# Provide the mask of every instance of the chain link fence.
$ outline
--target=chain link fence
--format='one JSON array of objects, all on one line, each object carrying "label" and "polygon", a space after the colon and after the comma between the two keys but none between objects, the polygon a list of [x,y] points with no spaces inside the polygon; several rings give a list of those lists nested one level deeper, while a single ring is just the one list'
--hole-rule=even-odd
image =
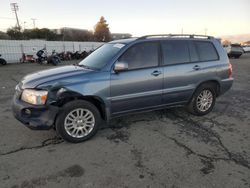
[{"label": "chain link fence", "polygon": [[77,51],[81,52],[85,51],[87,52],[93,50],[94,50],[98,47],[104,43],[98,42],[80,42],[60,41],[56,41],[34,40],[0,40],[0,53],[5,60],[9,63],[18,63],[22,57],[23,53],[27,55],[35,55],[37,51],[41,49],[46,48],[48,54],[51,54],[54,49],[57,53],[66,52],[68,51],[73,53]]}]

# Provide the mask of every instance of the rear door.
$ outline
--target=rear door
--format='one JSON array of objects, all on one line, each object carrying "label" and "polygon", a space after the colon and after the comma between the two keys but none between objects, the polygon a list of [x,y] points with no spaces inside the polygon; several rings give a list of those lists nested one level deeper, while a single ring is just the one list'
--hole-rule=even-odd
[{"label": "rear door", "polygon": [[207,79],[215,77],[216,71],[216,66],[218,63],[218,55],[212,43],[208,41],[185,40],[183,39],[175,39],[171,40],[162,41],[161,46],[163,57],[163,70],[164,74],[163,95],[163,104],[173,104],[186,103],[191,97],[193,92],[199,83],[203,82]]},{"label": "rear door", "polygon": [[129,48],[118,60],[119,61],[128,63],[128,70],[123,72],[115,73],[111,73],[111,112],[114,116],[116,114],[125,113],[136,110],[141,110],[157,106],[162,104],[163,73],[163,68],[159,66],[159,42],[144,42],[142,43],[136,44]]}]

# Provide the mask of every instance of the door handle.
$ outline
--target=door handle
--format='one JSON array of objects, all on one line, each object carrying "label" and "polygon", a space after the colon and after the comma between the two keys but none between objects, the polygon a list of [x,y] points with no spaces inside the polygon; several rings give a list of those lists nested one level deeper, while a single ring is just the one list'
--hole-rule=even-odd
[{"label": "door handle", "polygon": [[200,70],[202,68],[198,65],[196,65],[192,68],[195,70]]},{"label": "door handle", "polygon": [[152,72],[151,75],[156,76],[157,76],[161,74],[161,71],[156,70]]}]

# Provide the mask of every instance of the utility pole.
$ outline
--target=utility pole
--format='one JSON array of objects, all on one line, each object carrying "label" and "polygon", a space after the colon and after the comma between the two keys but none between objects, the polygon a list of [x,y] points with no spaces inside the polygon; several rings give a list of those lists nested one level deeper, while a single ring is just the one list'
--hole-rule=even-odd
[{"label": "utility pole", "polygon": [[27,29],[25,27],[26,21],[24,21],[23,24],[23,30]]},{"label": "utility pole", "polygon": [[17,12],[19,9],[17,3],[10,3],[11,9],[15,14],[17,23],[17,26],[20,31],[21,28],[19,22],[19,21],[18,17]]},{"label": "utility pole", "polygon": [[183,27],[181,30],[181,34],[183,35]]},{"label": "utility pole", "polygon": [[205,35],[207,35],[207,33],[208,29],[206,27],[205,29]]},{"label": "utility pole", "polygon": [[35,21],[38,19],[32,18],[31,19],[33,22],[33,28],[35,28]]},{"label": "utility pole", "polygon": [[65,39],[65,27],[63,27],[63,42]]}]

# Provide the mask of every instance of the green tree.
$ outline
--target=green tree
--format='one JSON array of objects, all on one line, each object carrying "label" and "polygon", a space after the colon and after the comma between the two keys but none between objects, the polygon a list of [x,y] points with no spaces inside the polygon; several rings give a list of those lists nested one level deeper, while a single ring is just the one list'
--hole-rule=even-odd
[{"label": "green tree", "polygon": [[37,39],[54,40],[60,40],[61,38],[61,36],[56,34],[56,33],[52,31],[47,28],[37,29],[39,28],[36,28],[32,29],[28,29],[24,30],[23,34],[25,39]]},{"label": "green tree", "polygon": [[93,39],[93,33],[91,31],[79,29],[69,28],[62,28],[60,33],[63,33],[61,34],[62,36],[62,40],[69,41],[92,41]]},{"label": "green tree", "polygon": [[222,40],[222,45],[230,45],[232,43],[228,40],[224,40],[223,42]]},{"label": "green tree", "polygon": [[97,42],[98,41],[103,42],[107,42],[111,40],[111,36],[109,28],[107,22],[103,16],[102,16],[99,21],[95,26],[94,36]]},{"label": "green tree", "polygon": [[0,31],[0,39],[10,39],[10,38],[7,34],[7,33]]},{"label": "green tree", "polygon": [[23,35],[21,31],[20,33],[20,28],[18,27],[12,27],[8,29],[7,32],[8,36],[12,39],[16,40],[23,39]]}]

